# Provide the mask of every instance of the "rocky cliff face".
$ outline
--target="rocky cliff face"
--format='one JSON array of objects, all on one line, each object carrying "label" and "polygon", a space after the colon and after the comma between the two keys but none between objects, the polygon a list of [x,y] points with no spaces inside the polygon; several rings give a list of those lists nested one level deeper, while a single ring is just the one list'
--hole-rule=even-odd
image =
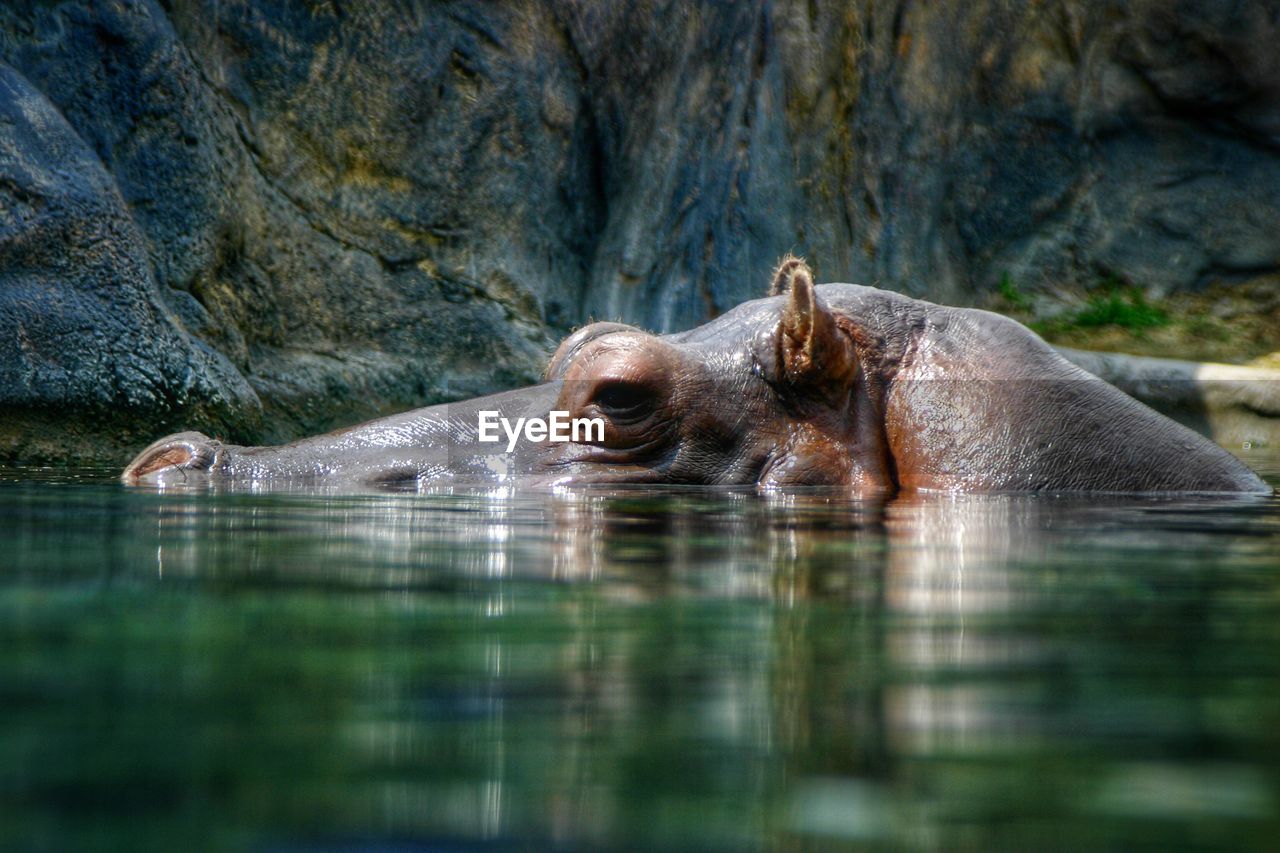
[{"label": "rocky cliff face", "polygon": [[810,256],[823,279],[875,283],[943,301],[974,301],[1006,274],[1026,288],[1083,289],[1109,278],[1164,292],[1276,274],[1280,257],[1280,16],[1265,2],[821,2],[290,2],[199,0],[15,2],[0,10],[0,457],[117,460],[159,433],[192,426],[240,441],[275,441],[369,415],[534,380],[553,341],[586,318],[621,318],[659,331],[687,327],[762,291],[770,266],[788,249]]}]

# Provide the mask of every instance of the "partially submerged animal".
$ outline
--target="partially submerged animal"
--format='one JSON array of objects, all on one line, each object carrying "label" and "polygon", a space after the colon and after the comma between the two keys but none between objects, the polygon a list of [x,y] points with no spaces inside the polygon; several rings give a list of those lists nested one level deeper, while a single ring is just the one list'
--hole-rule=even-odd
[{"label": "partially submerged animal", "polygon": [[[562,485],[590,483],[756,484],[761,487],[838,486],[862,497],[911,490],[983,491],[1266,492],[1266,484],[1228,452],[1066,361],[1022,324],[986,311],[939,306],[884,290],[847,284],[815,285],[805,263],[788,257],[776,271],[769,297],[745,303],[697,329],[658,336],[618,323],[595,323],[575,332],[560,345],[539,385],[463,402],[428,407],[277,447],[233,447],[192,431],[173,435],[148,447],[124,470],[123,481],[134,484],[217,483],[236,485],[430,488],[435,486]],[[570,420],[603,422],[603,436],[588,429],[565,441],[550,440],[545,430],[526,430],[513,441],[482,442],[481,424],[547,418],[553,411]]]}]

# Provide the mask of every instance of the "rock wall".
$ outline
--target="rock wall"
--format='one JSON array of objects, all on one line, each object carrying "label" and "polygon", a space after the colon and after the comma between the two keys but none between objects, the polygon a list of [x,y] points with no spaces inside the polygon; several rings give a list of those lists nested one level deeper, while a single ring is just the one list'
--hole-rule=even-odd
[{"label": "rock wall", "polygon": [[553,341],[587,318],[619,318],[661,331],[690,326],[761,292],[773,262],[789,249],[811,257],[822,279],[876,283],[945,302],[976,301],[1006,275],[1027,289],[1077,290],[1115,279],[1161,292],[1276,275],[1280,259],[1280,15],[1267,3],[1232,0],[843,2],[442,2],[207,0],[73,0],[63,3],[15,1],[0,7],[0,458],[119,460],[158,433],[198,427],[236,441],[276,441],[387,411],[532,381]]}]

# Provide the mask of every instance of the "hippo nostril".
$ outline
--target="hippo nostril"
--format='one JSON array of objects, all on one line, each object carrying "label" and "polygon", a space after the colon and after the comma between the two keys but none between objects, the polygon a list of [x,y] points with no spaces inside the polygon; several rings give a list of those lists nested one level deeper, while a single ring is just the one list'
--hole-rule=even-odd
[{"label": "hippo nostril", "polygon": [[212,467],[217,458],[221,444],[198,432],[183,433],[160,440],[143,451],[124,471],[122,478],[126,483],[136,483],[142,478],[168,470],[189,471],[205,471]]}]

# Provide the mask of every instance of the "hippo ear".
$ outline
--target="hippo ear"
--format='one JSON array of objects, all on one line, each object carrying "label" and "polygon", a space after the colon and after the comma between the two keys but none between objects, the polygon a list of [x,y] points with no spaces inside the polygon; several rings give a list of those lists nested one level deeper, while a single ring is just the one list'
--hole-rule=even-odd
[{"label": "hippo ear", "polygon": [[769,290],[769,296],[776,296],[784,294],[790,290],[793,276],[801,271],[812,280],[812,273],[804,259],[788,253],[781,260],[775,270]]},{"label": "hippo ear", "polygon": [[789,292],[789,298],[783,311],[778,333],[778,354],[783,376],[793,386],[810,388],[823,393],[836,391],[851,382],[856,369],[856,356],[852,340],[838,326],[834,315],[817,294],[809,268],[800,259],[788,258],[783,263],[774,282],[775,288],[784,277],[783,292]]}]

